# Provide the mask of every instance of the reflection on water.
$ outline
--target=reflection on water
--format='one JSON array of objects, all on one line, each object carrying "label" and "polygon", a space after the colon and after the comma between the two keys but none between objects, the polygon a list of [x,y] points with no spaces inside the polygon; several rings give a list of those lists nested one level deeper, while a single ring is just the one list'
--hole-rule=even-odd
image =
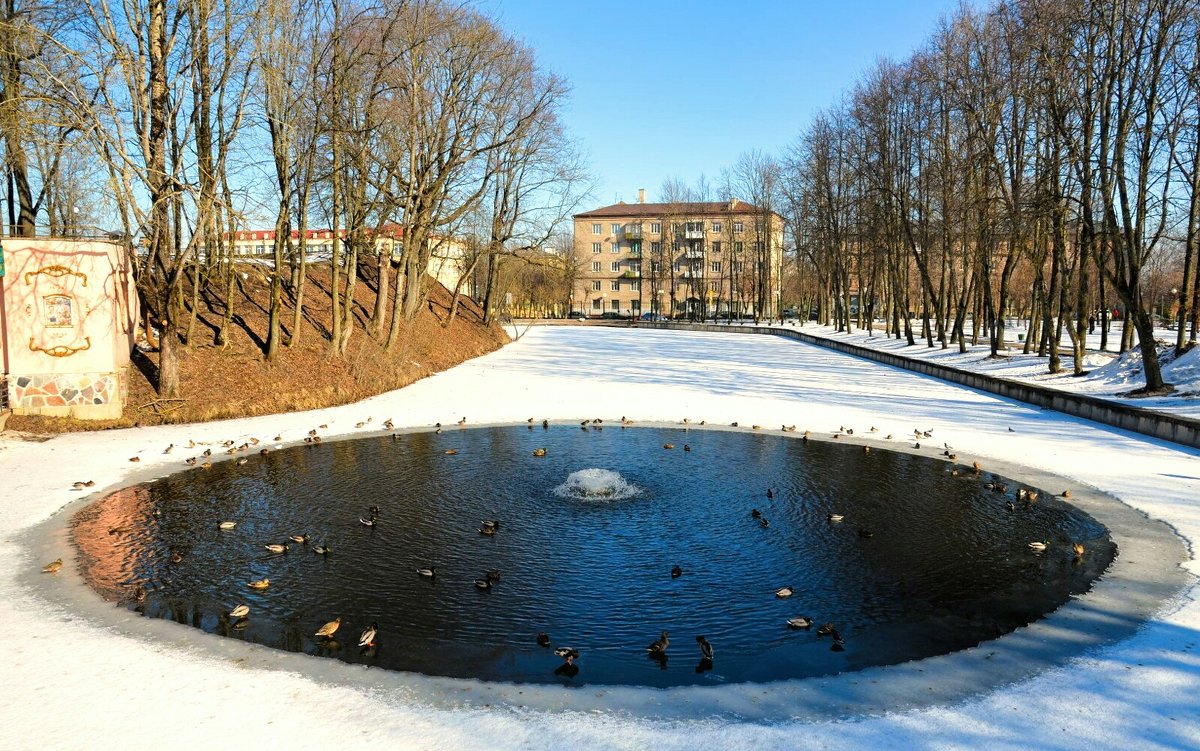
[{"label": "reflection on water", "polygon": [[[914,456],[742,432],[642,428],[590,430],[552,427],[549,431],[508,428],[459,430],[325,443],[252,456],[244,467],[228,462],[116,492],[77,513],[72,528],[87,578],[100,593],[146,615],[277,648],[426,674],[509,681],[670,685],[769,680],[820,675],[930,656],[971,646],[1026,624],[1087,589],[1116,553],[1106,531],[1086,515],[1043,492],[1035,503],[1019,502],[1015,482],[1002,493],[984,487],[997,478]],[[586,502],[587,493],[558,492],[563,488],[635,488],[621,503]],[[665,630],[674,636],[666,654],[648,654],[645,646]],[[340,617],[335,639],[315,636],[319,627]],[[359,646],[360,634],[377,622],[376,646]],[[702,633],[713,647],[713,660],[705,659],[696,639]],[[812,629],[788,629],[787,620],[811,618]],[[1046,552],[1031,552],[1029,541],[1049,541]],[[1086,546],[1082,558],[1071,552],[1075,541]],[[663,449],[686,442],[691,451]]]}]

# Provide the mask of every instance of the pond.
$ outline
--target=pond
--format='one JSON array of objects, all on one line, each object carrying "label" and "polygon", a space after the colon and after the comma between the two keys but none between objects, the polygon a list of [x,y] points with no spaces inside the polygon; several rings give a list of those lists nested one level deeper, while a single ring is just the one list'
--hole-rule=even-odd
[{"label": "pond", "polygon": [[[171,619],[221,636],[388,669],[494,681],[655,686],[772,681],[832,674],[958,651],[1026,625],[1087,590],[1117,553],[1105,527],[1044,489],[1033,502],[1018,497],[1024,486],[951,462],[904,453],[746,430],[539,424],[395,434],[293,447],[191,470],[111,494],[76,513],[71,528],[86,579],[101,594],[151,618]],[[574,670],[563,671],[559,648],[579,650]],[[646,652],[665,630],[671,643],[663,654]],[[377,623],[374,646],[359,647],[360,634]],[[341,619],[331,638],[315,636],[324,623]],[[702,660],[698,635],[713,646],[713,660]],[[810,628],[789,628],[789,619],[809,618]],[[489,570],[499,575],[486,589]]]}]

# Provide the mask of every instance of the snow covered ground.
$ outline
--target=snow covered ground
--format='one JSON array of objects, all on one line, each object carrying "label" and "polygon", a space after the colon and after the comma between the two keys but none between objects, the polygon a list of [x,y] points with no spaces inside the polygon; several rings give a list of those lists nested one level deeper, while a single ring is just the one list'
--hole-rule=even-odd
[{"label": "snow covered ground", "polygon": [[[1166,522],[1190,545],[1200,537],[1200,453],[1089,423],[781,338],[584,327],[537,327],[506,348],[395,392],[334,409],[206,424],[65,435],[41,443],[0,435],[0,627],[7,636],[0,683],[0,749],[71,749],[151,746],[280,746],[295,749],[442,748],[561,749],[827,748],[1200,749],[1200,603],[1195,602],[1198,561],[1187,560],[1188,583],[1132,636],[1011,684],[957,701],[866,715],[831,712],[827,719],[747,721],[698,709],[696,716],[660,721],[615,708],[646,692],[622,695],[622,689],[565,691],[554,706],[532,709],[454,701],[447,693],[488,695],[488,686],[383,680],[375,670],[249,646],[174,624],[150,621],[100,605],[70,572],[72,553],[62,535],[43,535],[46,518],[79,507],[80,494],[70,489],[72,480],[95,479],[97,492],[182,469],[180,454],[163,455],[166,445],[281,435],[288,444],[301,441],[309,429],[326,422],[329,434],[352,434],[367,416],[415,427],[467,418],[470,423],[627,416],[641,421],[788,424],[823,432],[845,425],[903,436],[919,426],[964,455],[1031,466],[1110,493],[1151,518]],[[930,684],[943,679],[936,664],[919,663],[895,671],[922,671]],[[69,564],[57,577],[38,573],[41,565],[61,555]],[[670,706],[678,695],[655,691],[653,701]],[[887,669],[870,680],[889,681]]]},{"label": "snow covered ground", "polygon": [[[1144,385],[1140,351],[1136,347],[1120,356],[1116,351],[1121,335],[1120,323],[1115,324],[1108,341],[1108,350],[1100,351],[1100,333],[1086,336],[1087,353],[1084,358],[1085,376],[1074,376],[1070,342],[1065,334],[1061,352],[1063,372],[1055,375],[1048,374],[1048,358],[1022,352],[1025,328],[1018,326],[1007,331],[1006,340],[1010,349],[997,359],[990,358],[990,348],[985,340],[961,354],[955,344],[944,351],[936,341],[932,349],[919,337],[916,345],[908,346],[905,340],[885,337],[879,325],[872,334],[857,328],[851,333],[839,332],[832,326],[808,323],[799,329],[808,334],[834,339],[971,371],[1116,401],[1140,408],[1169,412],[1187,417],[1200,418],[1200,346],[1176,359],[1171,359],[1176,332],[1164,329],[1157,332],[1157,338],[1171,347],[1160,347],[1163,357],[1163,373],[1165,380],[1175,386],[1175,392],[1169,396],[1148,398],[1130,398],[1121,396]],[[783,328],[795,329],[790,323]]]}]

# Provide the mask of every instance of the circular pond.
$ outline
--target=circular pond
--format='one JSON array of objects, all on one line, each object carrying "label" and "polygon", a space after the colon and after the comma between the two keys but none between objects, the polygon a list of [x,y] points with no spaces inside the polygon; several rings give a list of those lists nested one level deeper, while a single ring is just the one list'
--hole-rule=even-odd
[{"label": "circular pond", "polygon": [[[536,426],[422,432],[301,446],[222,463],[116,492],[78,512],[71,525],[85,576],[97,591],[150,617],[173,619],[223,636],[397,670],[487,680],[668,686],[803,678],[907,661],[966,648],[1025,625],[1088,589],[1116,555],[1107,531],[1091,517],[1042,491],[1035,502],[1021,501],[1017,484],[947,462],[906,454],[746,431]],[[577,674],[564,676],[558,647],[578,649]],[[671,635],[666,655],[648,655],[646,649],[665,630]],[[358,647],[360,633],[377,623],[375,647]],[[314,634],[337,617],[341,627],[328,639]],[[704,662],[696,636],[713,645],[714,658]],[[500,575],[488,590],[476,585],[490,570]],[[789,619],[811,618],[809,629],[788,628]],[[817,630],[832,623],[840,640]],[[1029,549],[1033,540],[1048,543],[1041,553]],[[229,615],[240,604],[249,611],[243,618]],[[485,520],[500,522],[486,535]],[[264,590],[247,586],[268,578]]]}]

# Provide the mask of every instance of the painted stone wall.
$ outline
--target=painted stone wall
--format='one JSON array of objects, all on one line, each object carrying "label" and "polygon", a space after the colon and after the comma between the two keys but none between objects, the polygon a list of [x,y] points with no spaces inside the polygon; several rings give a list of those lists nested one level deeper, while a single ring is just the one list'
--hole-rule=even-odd
[{"label": "painted stone wall", "polygon": [[6,378],[9,407],[17,414],[41,414],[92,419],[109,419],[121,416],[127,393],[127,376],[136,329],[138,308],[129,253],[124,245],[108,241],[40,238],[32,239],[7,237],[2,239],[5,259],[5,274],[0,279],[0,360]]}]

